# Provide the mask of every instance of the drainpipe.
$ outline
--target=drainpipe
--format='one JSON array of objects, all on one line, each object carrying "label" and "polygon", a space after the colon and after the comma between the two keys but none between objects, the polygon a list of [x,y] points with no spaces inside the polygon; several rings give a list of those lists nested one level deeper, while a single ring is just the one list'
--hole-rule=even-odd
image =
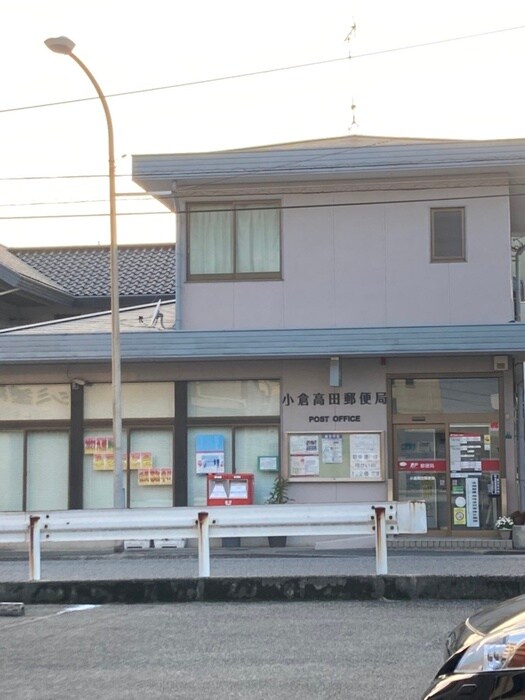
[{"label": "drainpipe", "polygon": [[518,485],[518,506],[521,511],[525,508],[525,413],[525,409],[524,404],[525,400],[524,389],[524,378],[523,363],[518,363],[514,368],[515,385],[517,394],[517,414],[516,418],[517,422],[516,428],[517,446],[517,463]]},{"label": "drainpipe", "polygon": [[[525,503],[525,402],[524,369],[523,362],[514,365],[514,379],[517,395],[516,437],[517,439],[517,464],[518,486],[519,508],[523,510]],[[515,257],[514,290],[514,320],[521,323],[521,292],[520,259],[521,255],[525,250],[525,245],[516,237],[513,243],[513,249]]]},{"label": "drainpipe", "polygon": [[174,181],[172,189],[173,199],[175,205],[176,221],[175,273],[176,277],[175,282],[175,330],[182,330],[183,309],[182,280],[183,273],[182,260],[183,261],[181,240],[184,236],[183,233],[185,226],[185,211],[180,197],[176,195],[176,184]]},{"label": "drainpipe", "polygon": [[521,289],[520,266],[520,256],[525,250],[525,244],[518,242],[517,246],[513,248],[515,255],[514,291],[514,319],[517,323],[521,321]]}]

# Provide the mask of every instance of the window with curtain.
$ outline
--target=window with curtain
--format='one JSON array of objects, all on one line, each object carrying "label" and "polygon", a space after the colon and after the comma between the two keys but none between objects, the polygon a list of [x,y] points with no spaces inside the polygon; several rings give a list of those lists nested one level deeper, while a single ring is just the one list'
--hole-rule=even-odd
[{"label": "window with curtain", "polygon": [[195,279],[212,277],[232,279],[246,278],[275,279],[280,276],[280,202],[271,201],[258,202],[228,203],[194,203],[189,208],[188,223],[189,259],[188,263],[189,277]]}]

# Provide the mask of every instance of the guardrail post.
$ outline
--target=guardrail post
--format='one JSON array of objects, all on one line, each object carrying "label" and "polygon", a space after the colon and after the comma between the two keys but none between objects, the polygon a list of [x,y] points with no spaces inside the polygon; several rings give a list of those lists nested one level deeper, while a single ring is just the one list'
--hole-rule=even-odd
[{"label": "guardrail post", "polygon": [[31,581],[39,581],[41,578],[41,559],[40,536],[40,516],[29,516],[29,577]]},{"label": "guardrail post", "polygon": [[375,531],[376,539],[376,574],[388,574],[387,553],[386,524],[385,515],[385,508],[380,506],[374,506]]},{"label": "guardrail post", "polygon": [[199,577],[201,578],[210,576],[210,553],[209,530],[209,520],[207,512],[199,512],[197,521],[198,529],[198,546],[199,568]]}]

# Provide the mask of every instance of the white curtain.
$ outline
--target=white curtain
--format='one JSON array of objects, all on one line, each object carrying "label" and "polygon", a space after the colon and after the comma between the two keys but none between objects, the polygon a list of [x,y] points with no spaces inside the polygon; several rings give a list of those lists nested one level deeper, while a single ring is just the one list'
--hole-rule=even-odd
[{"label": "white curtain", "polygon": [[279,210],[276,204],[260,205],[251,203],[237,209],[237,273],[279,272],[280,267],[279,216]]},{"label": "white curtain", "polygon": [[220,205],[214,204],[199,204],[194,205],[195,211],[190,212],[190,274],[194,275],[203,274],[227,274],[233,272],[233,213],[229,211],[218,211]]}]

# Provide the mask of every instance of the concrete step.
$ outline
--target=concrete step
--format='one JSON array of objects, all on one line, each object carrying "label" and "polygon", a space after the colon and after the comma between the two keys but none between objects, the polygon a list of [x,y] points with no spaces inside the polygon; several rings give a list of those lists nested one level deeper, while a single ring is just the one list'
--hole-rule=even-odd
[{"label": "concrete step", "polygon": [[405,535],[387,536],[387,545],[389,549],[420,549],[459,550],[463,549],[470,550],[512,550],[513,546],[512,539],[502,539],[499,537],[483,538],[479,537],[441,537],[425,535],[415,536]]}]

